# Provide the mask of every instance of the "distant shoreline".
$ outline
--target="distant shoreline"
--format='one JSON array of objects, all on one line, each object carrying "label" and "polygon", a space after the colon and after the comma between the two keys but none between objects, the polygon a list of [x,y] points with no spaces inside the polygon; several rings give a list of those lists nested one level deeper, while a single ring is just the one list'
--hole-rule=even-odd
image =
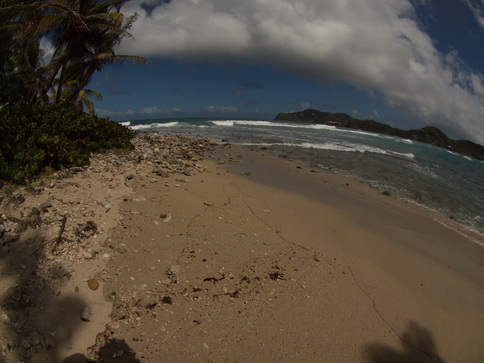
[{"label": "distant shoreline", "polygon": [[386,124],[371,120],[363,120],[354,118],[346,114],[322,112],[314,109],[308,109],[300,112],[288,113],[281,113],[276,116],[274,120],[279,121],[304,122],[316,124],[323,124],[372,132],[430,144],[439,147],[464,155],[469,156],[484,162],[484,146],[467,140],[452,140],[439,129],[437,127],[429,126],[420,129],[408,130],[404,130],[392,127]]}]

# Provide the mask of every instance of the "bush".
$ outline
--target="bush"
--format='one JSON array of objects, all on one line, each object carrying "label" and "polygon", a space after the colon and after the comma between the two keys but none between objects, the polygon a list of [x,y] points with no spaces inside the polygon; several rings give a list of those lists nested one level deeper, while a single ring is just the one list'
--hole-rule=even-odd
[{"label": "bush", "polygon": [[87,114],[72,106],[49,104],[24,104],[7,105],[0,110],[0,178],[8,181],[23,182],[37,175],[48,166],[57,170],[63,167],[80,166],[88,164],[91,153],[116,148],[124,149],[133,147],[129,140],[134,136],[134,132],[121,125],[93,115]]}]

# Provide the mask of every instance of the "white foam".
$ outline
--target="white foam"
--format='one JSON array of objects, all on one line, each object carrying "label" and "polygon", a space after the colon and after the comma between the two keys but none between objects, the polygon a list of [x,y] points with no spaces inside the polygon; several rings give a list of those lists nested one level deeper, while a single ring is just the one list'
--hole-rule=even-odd
[{"label": "white foam", "polygon": [[151,124],[141,125],[130,126],[131,129],[134,130],[139,130],[152,129],[156,128],[169,127],[175,126],[179,123],[175,121],[176,122],[160,123],[155,123]]},{"label": "white foam", "polygon": [[234,126],[234,121],[227,120],[225,121],[210,121],[214,124],[218,126],[227,126],[231,127]]},{"label": "white foam", "polygon": [[216,120],[218,121],[213,120],[212,123],[218,126],[232,127],[236,125],[258,126],[269,127],[285,127],[289,128],[312,129],[326,129],[333,130],[337,127],[327,125],[313,124],[293,124],[277,122],[267,121],[240,120]]},{"label": "white foam", "polygon": [[126,121],[125,122],[121,122],[119,123],[123,126],[130,126],[131,125],[131,121]]},{"label": "white foam", "polygon": [[253,146],[280,146],[299,147],[311,149],[329,150],[333,151],[354,152],[358,152],[363,153],[368,152],[378,154],[402,157],[410,159],[414,159],[415,155],[412,153],[403,153],[391,151],[365,145],[358,144],[344,143],[309,143],[305,142],[300,144],[294,143],[245,143],[240,145]]}]

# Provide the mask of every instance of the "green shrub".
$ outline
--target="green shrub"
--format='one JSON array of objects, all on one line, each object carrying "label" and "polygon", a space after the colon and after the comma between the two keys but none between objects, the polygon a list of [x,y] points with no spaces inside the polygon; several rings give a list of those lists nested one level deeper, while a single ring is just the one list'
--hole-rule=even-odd
[{"label": "green shrub", "polygon": [[119,124],[90,114],[85,113],[74,107],[65,105],[45,104],[24,104],[7,105],[0,110],[0,179],[17,182],[22,182],[32,178],[48,166],[58,170],[63,167],[80,166],[88,164],[91,153],[116,148],[133,148],[130,139],[134,136],[134,132]]}]

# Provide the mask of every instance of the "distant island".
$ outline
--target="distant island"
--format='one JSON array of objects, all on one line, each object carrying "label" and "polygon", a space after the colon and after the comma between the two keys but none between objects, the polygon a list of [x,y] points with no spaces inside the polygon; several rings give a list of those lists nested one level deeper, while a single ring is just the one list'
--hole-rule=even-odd
[{"label": "distant island", "polygon": [[420,129],[404,130],[392,127],[386,124],[371,120],[361,120],[342,113],[334,113],[324,112],[312,109],[307,109],[303,111],[291,113],[280,113],[275,118],[276,121],[305,122],[316,124],[322,124],[366,131],[387,135],[399,137],[433,145],[439,147],[461,154],[469,156],[479,160],[484,161],[484,147],[476,143],[465,140],[455,140],[451,139],[437,127],[431,126],[427,126]]}]

